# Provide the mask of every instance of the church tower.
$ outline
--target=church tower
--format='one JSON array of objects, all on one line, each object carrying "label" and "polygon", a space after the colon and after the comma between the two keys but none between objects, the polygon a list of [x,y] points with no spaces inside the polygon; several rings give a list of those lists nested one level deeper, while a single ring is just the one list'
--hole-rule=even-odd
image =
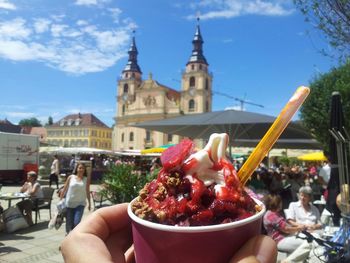
[{"label": "church tower", "polygon": [[129,137],[134,137],[134,134],[131,128],[128,127],[128,123],[127,118],[129,106],[134,103],[136,99],[136,93],[140,86],[142,82],[142,73],[137,61],[138,52],[135,41],[135,36],[133,36],[132,41],[130,47],[128,51],[128,61],[122,72],[117,84],[117,101],[115,121],[115,125],[113,131],[112,149],[114,150],[119,149],[124,147],[123,144],[126,143]]},{"label": "church tower", "polygon": [[166,134],[156,131],[134,127],[134,124],[146,121],[158,120],[170,118],[179,116],[183,114],[188,114],[208,112],[212,111],[212,76],[208,71],[208,64],[202,50],[203,42],[200,30],[199,24],[197,24],[194,37],[192,41],[193,46],[191,55],[182,74],[181,91],[176,90],[160,83],[150,73],[148,79],[142,80],[142,73],[137,60],[138,52],[135,41],[135,36],[133,36],[130,47],[128,51],[128,60],[117,83],[117,87],[115,125],[113,131],[113,145],[112,149],[116,151],[135,150],[145,149],[171,143],[175,144],[179,142],[181,137],[175,134]]},{"label": "church tower", "polygon": [[212,111],[212,75],[208,71],[208,64],[203,54],[203,49],[202,47],[204,42],[202,38],[198,18],[198,22],[193,40],[192,41],[193,46],[192,53],[186,65],[186,69],[182,76],[181,106],[181,109],[184,114],[200,113]]},{"label": "church tower", "polygon": [[118,102],[117,117],[122,117],[127,110],[128,106],[131,102],[135,100],[134,95],[137,88],[141,85],[142,79],[142,73],[139,66],[137,62],[137,58],[138,52],[135,41],[135,37],[133,36],[131,45],[128,52],[129,57],[127,63],[122,72],[121,78],[118,82],[117,100]]}]

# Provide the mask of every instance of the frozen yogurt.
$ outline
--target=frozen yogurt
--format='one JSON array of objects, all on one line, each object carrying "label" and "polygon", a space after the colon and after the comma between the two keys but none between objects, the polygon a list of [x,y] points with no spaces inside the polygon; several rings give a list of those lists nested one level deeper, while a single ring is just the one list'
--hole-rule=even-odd
[{"label": "frozen yogurt", "polygon": [[164,151],[161,157],[162,167],[156,179],[145,185],[140,192],[139,196],[132,204],[132,210],[136,216],[152,222],[169,225],[186,226],[197,226],[212,225],[232,222],[249,217],[257,213],[261,209],[247,193],[241,185],[235,169],[226,156],[226,150],[229,138],[227,134],[221,134],[213,133],[204,149],[196,151],[194,149],[194,143],[188,139],[184,139],[178,144]]}]

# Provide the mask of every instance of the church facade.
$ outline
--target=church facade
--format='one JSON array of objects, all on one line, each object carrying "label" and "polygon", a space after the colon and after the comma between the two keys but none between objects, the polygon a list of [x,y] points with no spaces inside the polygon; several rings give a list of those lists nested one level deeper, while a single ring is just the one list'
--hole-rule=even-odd
[{"label": "church facade", "polygon": [[209,112],[212,110],[212,75],[209,71],[209,65],[203,53],[203,41],[199,25],[197,25],[192,43],[193,47],[191,55],[181,76],[181,90],[179,91],[161,84],[152,78],[152,74],[149,74],[147,79],[143,79],[142,72],[137,60],[138,52],[136,45],[135,37],[132,38],[132,42],[128,52],[128,61],[121,74],[121,76],[117,83],[116,109],[115,124],[113,132],[113,150],[117,151],[126,150],[146,149],[170,143],[178,143],[181,138],[173,134],[169,134],[132,127],[132,124],[146,121],[157,120],[175,117],[182,115]]}]

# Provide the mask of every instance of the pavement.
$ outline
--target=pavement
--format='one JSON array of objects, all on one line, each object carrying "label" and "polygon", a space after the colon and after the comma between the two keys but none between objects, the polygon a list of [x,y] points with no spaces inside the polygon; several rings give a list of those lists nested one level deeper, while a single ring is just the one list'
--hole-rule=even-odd
[{"label": "pavement", "polygon": [[[65,263],[59,249],[59,247],[65,236],[65,221],[58,230],[54,229],[48,229],[48,225],[50,220],[49,210],[40,210],[40,220],[38,217],[38,223],[27,228],[16,231],[13,233],[0,232],[0,263],[30,263],[34,262],[39,263]],[[21,186],[18,185],[14,186],[3,186],[0,193],[11,193],[18,192]],[[51,205],[52,213],[52,217],[56,212],[56,205],[59,199],[55,191]],[[92,209],[90,212],[86,207],[84,211],[83,219],[94,211],[93,200],[92,202]],[[286,254],[278,252],[277,263],[286,258]],[[48,180],[38,180],[42,186],[48,186]],[[98,189],[99,185],[95,184],[91,184],[91,191]],[[2,206],[6,209],[8,204],[7,201],[0,200]],[[17,201],[12,201],[11,205],[15,205]],[[34,221],[35,212],[33,212],[33,219]]]},{"label": "pavement", "polygon": [[[58,230],[54,229],[48,229],[48,224],[50,220],[49,210],[40,210],[40,220],[38,217],[38,223],[21,230],[16,231],[13,233],[0,232],[0,263],[23,263],[27,262],[48,263],[60,263],[64,262],[63,258],[59,250],[60,245],[65,236],[65,221]],[[13,186],[3,186],[0,193],[9,193],[18,192],[21,186],[19,185]],[[52,216],[56,213],[56,205],[59,199],[55,191],[53,198],[52,205],[51,203]],[[86,207],[82,220],[93,211],[93,201],[92,204],[92,211],[89,211]],[[7,201],[0,200],[2,206],[6,209],[8,204]],[[47,186],[48,182],[44,180],[38,180],[42,186]],[[93,183],[90,190],[96,190],[99,186]],[[15,205],[16,201],[12,201],[11,205]],[[35,215],[33,211],[33,220]]]}]

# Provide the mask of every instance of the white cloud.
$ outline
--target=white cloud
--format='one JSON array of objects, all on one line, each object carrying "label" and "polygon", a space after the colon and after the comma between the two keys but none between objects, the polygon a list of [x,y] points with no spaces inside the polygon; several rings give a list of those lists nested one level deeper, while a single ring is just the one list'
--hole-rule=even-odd
[{"label": "white cloud", "polygon": [[60,37],[62,33],[63,33],[65,29],[69,28],[69,26],[68,25],[58,24],[53,24],[51,27],[51,32],[54,38],[55,37]]},{"label": "white cloud", "polygon": [[111,13],[112,18],[115,23],[119,23],[120,16],[122,13],[121,9],[117,8],[112,8],[108,9]]},{"label": "white cloud", "polygon": [[97,5],[98,1],[96,0],[78,0],[74,3],[77,5]]},{"label": "white cloud", "polygon": [[16,19],[9,21],[0,23],[0,39],[25,39],[29,37],[31,33],[31,29],[27,28],[25,24],[25,20],[21,18],[16,18]]},{"label": "white cloud", "polygon": [[58,69],[65,72],[78,75],[88,73],[102,71],[114,65],[118,60],[127,55],[126,49],[130,41],[131,28],[135,23],[124,24],[117,29],[113,29],[109,30],[105,29],[101,30],[98,25],[90,25],[86,20],[78,20],[70,24],[64,21],[65,17],[60,17],[60,22],[56,19],[52,20],[44,18],[36,18],[31,21],[26,20],[22,18],[17,18],[2,22],[0,20],[0,57],[14,61],[39,61],[44,63],[50,67]]},{"label": "white cloud", "polygon": [[[114,108],[106,108],[106,105],[96,104],[89,102],[85,104],[81,105],[78,107],[70,105],[66,105],[58,107],[54,106],[56,105],[42,103],[26,105],[27,106],[19,105],[0,105],[0,120],[5,118],[9,119],[13,123],[18,123],[20,120],[34,117],[41,121],[42,124],[46,124],[50,115],[55,122],[69,114],[93,112],[98,118],[106,124],[110,126],[113,124]],[[31,111],[35,108],[35,112]]]},{"label": "white cloud", "polygon": [[89,24],[88,21],[84,20],[79,20],[75,23],[79,26],[85,26]]},{"label": "white cloud", "polygon": [[243,108],[243,110],[240,105],[233,105],[235,106],[230,106],[225,108],[224,110],[233,110],[240,111],[244,111],[247,109]]},{"label": "white cloud", "polygon": [[[192,8],[196,10],[201,10],[200,18],[205,20],[206,19],[227,18],[231,18],[240,16],[245,15],[255,15],[278,16],[284,16],[289,15],[294,12],[294,10],[291,5],[290,1],[274,0],[269,1],[259,0],[202,0],[197,3],[192,3]],[[192,19],[196,17],[196,15],[192,15],[187,18]]]},{"label": "white cloud", "polygon": [[0,0],[0,9],[15,10],[16,10],[16,6],[12,3],[11,3],[7,0]]},{"label": "white cloud", "polygon": [[34,22],[33,27],[34,25],[35,32],[39,34],[48,31],[49,27],[51,23],[52,22],[48,19],[40,18],[39,19],[35,19]]},{"label": "white cloud", "polygon": [[233,42],[233,39],[231,38],[226,38],[228,39],[223,39],[222,42],[225,43],[229,43]]},{"label": "white cloud", "polygon": [[35,113],[29,112],[5,112],[4,115],[12,118],[17,118],[21,119],[34,117],[35,115]]},{"label": "white cloud", "polygon": [[105,3],[107,3],[111,1],[109,0],[76,0],[75,3],[76,5],[87,6],[94,6],[98,5],[101,6]]},{"label": "white cloud", "polygon": [[53,59],[56,57],[55,51],[51,50],[43,45],[33,42],[28,44],[22,41],[0,40],[0,56],[11,60],[18,61],[23,61],[34,60],[45,61]]}]

